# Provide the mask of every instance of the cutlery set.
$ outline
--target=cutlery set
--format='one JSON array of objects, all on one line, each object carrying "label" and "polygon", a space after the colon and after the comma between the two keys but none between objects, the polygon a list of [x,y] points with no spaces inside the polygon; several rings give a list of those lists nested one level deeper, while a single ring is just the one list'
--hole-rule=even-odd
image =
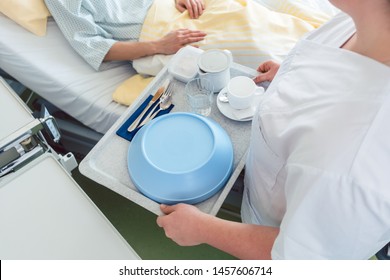
[{"label": "cutlery set", "polygon": [[168,78],[159,89],[158,89],[153,97],[144,109],[128,128],[127,131],[132,132],[146,124],[157,116],[157,114],[161,111],[168,109],[172,103],[173,84]]}]

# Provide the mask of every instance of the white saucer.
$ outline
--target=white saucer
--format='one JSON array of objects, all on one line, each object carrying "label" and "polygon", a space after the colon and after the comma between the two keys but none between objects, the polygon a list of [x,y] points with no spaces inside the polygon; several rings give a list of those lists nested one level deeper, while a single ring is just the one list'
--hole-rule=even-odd
[{"label": "white saucer", "polygon": [[256,108],[256,106],[258,103],[261,97],[261,95],[256,95],[253,102],[252,106],[246,109],[242,109],[242,110],[235,109],[230,106],[229,102],[221,102],[219,99],[220,95],[226,93],[227,89],[225,86],[218,94],[217,99],[217,106],[221,113],[228,118],[237,121],[251,121],[255,112]]}]

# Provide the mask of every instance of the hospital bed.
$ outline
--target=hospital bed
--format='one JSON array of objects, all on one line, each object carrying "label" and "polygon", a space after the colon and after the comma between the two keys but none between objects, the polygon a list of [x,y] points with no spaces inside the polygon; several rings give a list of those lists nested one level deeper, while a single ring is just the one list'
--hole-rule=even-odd
[{"label": "hospital bed", "polygon": [[[62,133],[62,143],[68,151],[78,154],[85,155],[128,107],[113,101],[112,95],[117,87],[136,73],[131,64],[127,62],[118,62],[112,63],[109,69],[97,72],[90,67],[70,46],[63,36],[56,23],[52,18],[48,19],[46,35],[41,37],[33,34],[0,13],[0,76],[17,80],[39,96],[39,102],[45,105],[57,120]],[[287,1],[275,1],[255,0],[261,4],[274,10],[280,11],[281,3]],[[303,10],[302,6],[318,1],[306,0],[307,4],[294,4],[298,12]],[[298,2],[293,0],[287,0],[288,3]],[[325,10],[322,6],[317,10]],[[275,51],[273,46],[270,50]]]},{"label": "hospital bed", "polygon": [[[56,117],[63,135],[62,140],[73,152],[85,154],[101,137],[127,108],[113,101],[112,94],[117,86],[134,74],[134,70],[129,63],[116,63],[108,70],[97,72],[75,53],[63,36],[54,20],[49,18],[47,28],[47,34],[43,37],[36,36],[0,13],[0,65],[4,78],[11,78],[15,79],[39,95],[41,100]],[[65,118],[62,112],[66,113]]]}]

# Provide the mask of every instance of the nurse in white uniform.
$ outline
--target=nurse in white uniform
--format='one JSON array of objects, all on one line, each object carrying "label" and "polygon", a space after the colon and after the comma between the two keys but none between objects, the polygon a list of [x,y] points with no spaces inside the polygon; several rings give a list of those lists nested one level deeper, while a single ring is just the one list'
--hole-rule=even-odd
[{"label": "nurse in white uniform", "polygon": [[262,72],[255,81],[273,80],[253,119],[250,149],[245,171],[245,188],[241,214],[244,224],[230,222],[206,215],[187,205],[162,206],[162,210],[166,215],[158,218],[157,223],[164,228],[166,235],[181,245],[191,245],[207,243],[240,258],[305,259],[368,259],[390,241],[390,48],[390,0],[331,0],[333,4],[344,11],[327,24],[307,36],[292,50],[281,66],[271,62],[261,65],[258,70]]}]

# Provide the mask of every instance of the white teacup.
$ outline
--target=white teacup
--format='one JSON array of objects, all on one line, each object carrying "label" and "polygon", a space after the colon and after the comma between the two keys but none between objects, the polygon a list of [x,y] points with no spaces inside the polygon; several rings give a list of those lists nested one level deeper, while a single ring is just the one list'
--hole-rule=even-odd
[{"label": "white teacup", "polygon": [[248,77],[244,76],[236,76],[230,80],[227,86],[227,95],[230,106],[234,109],[239,109],[239,110],[248,108],[252,105],[255,95],[259,95],[264,93],[264,88],[258,87],[252,79]]}]

